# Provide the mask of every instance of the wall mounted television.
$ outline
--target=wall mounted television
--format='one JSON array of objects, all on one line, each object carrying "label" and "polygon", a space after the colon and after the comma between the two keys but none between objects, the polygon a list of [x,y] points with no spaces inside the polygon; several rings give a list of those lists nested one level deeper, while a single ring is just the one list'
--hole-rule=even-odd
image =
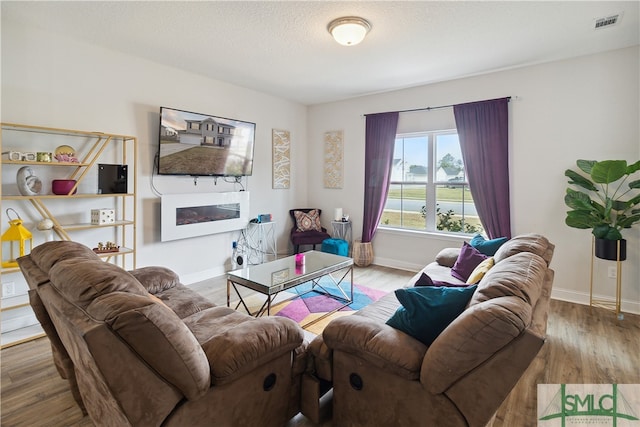
[{"label": "wall mounted television", "polygon": [[164,107],[160,107],[160,117],[158,175],[229,176],[238,177],[252,175],[255,138],[255,123]]}]

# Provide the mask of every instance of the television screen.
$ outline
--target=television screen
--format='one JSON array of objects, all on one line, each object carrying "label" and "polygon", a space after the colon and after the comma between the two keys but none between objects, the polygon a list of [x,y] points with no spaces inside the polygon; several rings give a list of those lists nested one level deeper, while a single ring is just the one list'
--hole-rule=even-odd
[{"label": "television screen", "polygon": [[161,106],[160,116],[158,175],[226,176],[247,176],[252,174],[254,145],[255,141],[255,123],[190,112]]}]

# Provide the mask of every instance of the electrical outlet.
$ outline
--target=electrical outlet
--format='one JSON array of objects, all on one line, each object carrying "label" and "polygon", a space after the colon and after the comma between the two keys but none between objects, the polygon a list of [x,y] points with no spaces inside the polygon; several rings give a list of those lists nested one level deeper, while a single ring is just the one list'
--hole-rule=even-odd
[{"label": "electrical outlet", "polygon": [[13,282],[7,282],[2,284],[2,298],[14,296],[15,294],[15,283]]},{"label": "electrical outlet", "polygon": [[616,267],[612,266],[611,266],[609,267],[608,268],[608,277],[614,279],[618,278],[617,277],[617,271]]}]

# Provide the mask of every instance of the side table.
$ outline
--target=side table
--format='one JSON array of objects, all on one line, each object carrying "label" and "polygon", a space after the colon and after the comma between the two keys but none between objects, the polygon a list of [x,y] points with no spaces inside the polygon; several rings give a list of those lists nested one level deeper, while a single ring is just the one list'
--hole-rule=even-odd
[{"label": "side table", "polygon": [[346,241],[349,245],[350,251],[352,244],[352,230],[351,221],[335,221],[331,221],[333,230],[332,235],[333,238],[341,239]]},{"label": "side table", "polygon": [[264,263],[266,261],[277,259],[277,248],[275,228],[275,221],[256,223],[250,222],[246,229],[242,230],[238,242],[238,252],[242,254],[246,257],[246,263],[249,265],[255,265]]}]

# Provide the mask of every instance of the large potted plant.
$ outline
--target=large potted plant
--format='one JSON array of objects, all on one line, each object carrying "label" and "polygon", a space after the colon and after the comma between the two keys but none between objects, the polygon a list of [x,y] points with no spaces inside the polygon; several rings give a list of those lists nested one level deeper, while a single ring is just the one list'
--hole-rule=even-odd
[{"label": "large potted plant", "polygon": [[618,260],[617,253],[618,241],[620,246],[620,260],[626,259],[626,240],[622,238],[621,229],[628,228],[640,221],[640,208],[636,208],[640,203],[640,180],[631,180],[630,177],[640,169],[640,161],[629,165],[625,160],[611,160],[599,161],[577,160],[577,166],[583,174],[570,169],[565,170],[565,174],[569,179],[569,184],[577,186],[578,190],[568,188],[564,199],[567,206],[573,209],[567,212],[567,216],[565,221],[568,226],[581,229],[591,229],[596,241],[595,255],[599,258],[611,260]]}]

